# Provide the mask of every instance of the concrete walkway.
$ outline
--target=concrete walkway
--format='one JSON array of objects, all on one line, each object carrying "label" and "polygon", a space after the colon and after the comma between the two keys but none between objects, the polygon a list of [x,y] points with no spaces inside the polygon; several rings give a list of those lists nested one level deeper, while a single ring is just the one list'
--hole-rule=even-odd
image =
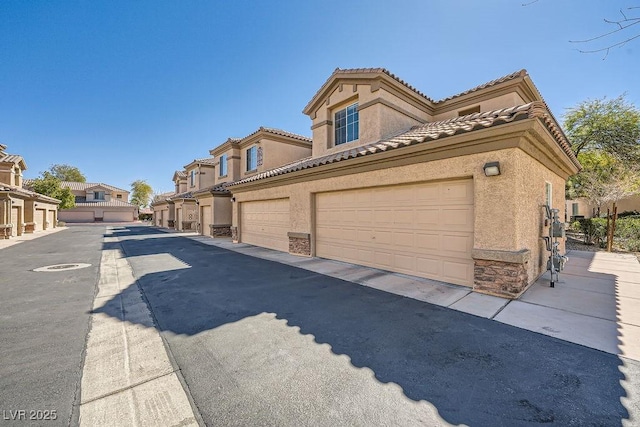
[{"label": "concrete walkway", "polygon": [[[112,236],[113,226],[109,226],[103,242],[112,249],[103,249],[100,267],[100,277],[91,317],[91,329],[88,336],[82,377],[79,422],[80,426],[118,426],[122,425],[189,426],[199,425],[188,398],[181,384],[177,370],[171,363],[158,330],[137,286],[130,266],[123,256],[116,236]],[[109,304],[114,305],[113,309],[121,313],[121,319],[100,312]]]},{"label": "concrete walkway", "polygon": [[469,288],[411,276],[325,259],[300,257],[277,251],[240,243],[235,245],[229,238],[211,238],[192,233],[180,234],[205,244],[224,248],[248,255],[294,266],[351,282],[493,320],[635,360],[640,361],[640,264],[634,255],[617,253],[570,251],[568,255],[570,259],[554,288],[549,288],[549,274],[542,275],[518,300],[512,301],[497,297],[472,292]]}]

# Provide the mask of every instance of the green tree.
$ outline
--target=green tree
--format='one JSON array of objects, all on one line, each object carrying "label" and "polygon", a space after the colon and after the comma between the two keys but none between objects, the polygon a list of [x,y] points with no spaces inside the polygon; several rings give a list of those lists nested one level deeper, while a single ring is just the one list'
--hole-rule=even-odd
[{"label": "green tree", "polygon": [[131,203],[136,205],[140,207],[148,207],[153,193],[153,189],[146,181],[142,180],[137,180],[131,183]]},{"label": "green tree", "polygon": [[637,164],[640,160],[640,111],[626,101],[625,96],[622,95],[614,99],[608,100],[606,98],[584,101],[568,111],[564,118],[564,127],[575,154],[578,155],[583,152],[597,150],[618,158],[624,162]]},{"label": "green tree", "polygon": [[65,164],[55,164],[50,167],[48,172],[55,177],[61,181],[82,182],[86,182],[86,178],[77,167]]},{"label": "green tree", "polygon": [[61,180],[48,171],[46,171],[41,173],[41,177],[34,179],[30,187],[34,191],[41,194],[61,200],[59,205],[59,209],[69,209],[75,207],[75,197],[69,188],[61,188]]}]

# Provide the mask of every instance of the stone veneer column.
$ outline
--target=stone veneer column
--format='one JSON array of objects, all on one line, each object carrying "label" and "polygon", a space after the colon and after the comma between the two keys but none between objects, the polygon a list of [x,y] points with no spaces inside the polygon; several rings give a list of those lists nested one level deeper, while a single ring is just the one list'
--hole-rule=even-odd
[{"label": "stone veneer column", "polygon": [[228,237],[232,236],[231,227],[231,225],[227,224],[211,224],[209,225],[210,231],[210,236],[215,237]]},{"label": "stone veneer column", "polygon": [[234,243],[238,243],[238,228],[233,226],[230,228],[232,240]]},{"label": "stone veneer column", "polygon": [[311,256],[311,243],[310,234],[308,233],[288,232],[289,244],[289,253],[297,255]]},{"label": "stone veneer column", "polygon": [[530,256],[530,251],[526,249],[518,251],[503,251],[495,250],[473,249],[472,254],[474,261],[474,290],[480,292],[508,298],[515,299],[525,291],[528,285],[528,278],[527,269]]}]

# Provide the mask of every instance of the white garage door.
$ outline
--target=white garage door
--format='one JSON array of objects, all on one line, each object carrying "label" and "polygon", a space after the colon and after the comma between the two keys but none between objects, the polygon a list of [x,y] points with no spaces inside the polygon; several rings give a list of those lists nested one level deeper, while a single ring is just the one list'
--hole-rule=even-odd
[{"label": "white garage door", "polygon": [[209,205],[201,206],[201,216],[200,214],[201,222],[200,229],[202,235],[210,236],[210,224],[212,224],[212,207]]},{"label": "white garage door", "polygon": [[473,241],[473,180],[417,184],[363,189],[316,194],[316,256],[339,260],[467,286],[473,286],[473,262],[471,256]]},{"label": "white garage door", "polygon": [[288,233],[290,226],[289,199],[275,199],[271,200],[247,202],[241,203],[241,208],[240,241],[246,243],[287,252],[289,247],[288,238]]},{"label": "white garage door", "polygon": [[34,223],[35,221],[35,231],[40,231],[44,230],[44,226],[46,219],[46,210],[38,209],[36,209],[35,212]]},{"label": "white garage door", "polygon": [[18,234],[18,229],[20,225],[19,223],[20,221],[19,208],[15,207],[14,206],[11,210],[11,224],[13,224],[13,226],[11,230],[11,235],[13,236],[17,236]]},{"label": "white garage door", "polygon": [[129,222],[133,221],[133,213],[130,211],[105,211],[103,215],[103,222]]},{"label": "white garage door", "polygon": [[64,222],[94,222],[94,211],[70,211],[66,212],[62,210],[59,214],[59,219]]}]

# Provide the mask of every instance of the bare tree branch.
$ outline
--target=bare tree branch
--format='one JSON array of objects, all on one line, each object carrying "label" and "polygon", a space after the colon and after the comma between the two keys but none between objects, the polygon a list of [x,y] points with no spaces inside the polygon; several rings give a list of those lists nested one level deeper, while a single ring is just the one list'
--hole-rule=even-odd
[{"label": "bare tree branch", "polygon": [[600,39],[605,37],[619,32],[623,30],[632,26],[640,23],[640,18],[635,18],[622,21],[609,21],[605,19],[604,22],[620,25],[621,22],[631,21],[635,21],[635,22],[619,28],[610,32],[602,34],[592,38],[583,40],[570,40],[569,43],[585,43]]}]

